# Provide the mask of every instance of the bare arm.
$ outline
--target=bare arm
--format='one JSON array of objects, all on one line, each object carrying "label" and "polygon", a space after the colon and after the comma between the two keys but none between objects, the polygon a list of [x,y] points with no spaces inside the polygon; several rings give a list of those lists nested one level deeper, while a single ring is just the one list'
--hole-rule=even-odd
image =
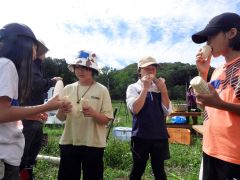
[{"label": "bare arm", "polygon": [[83,111],[84,116],[88,117],[92,117],[97,120],[98,123],[102,124],[106,124],[108,123],[110,119],[102,113],[95,110],[90,106],[86,107],[85,108],[84,106]]},{"label": "bare arm", "polygon": [[66,114],[62,111],[59,109],[56,115],[57,118],[61,121],[65,121],[67,116],[67,114]]},{"label": "bare arm", "polygon": [[11,100],[9,97],[3,96],[1,97],[0,98],[0,123],[10,122],[20,120],[30,116],[36,115],[36,114],[52,110],[56,109],[61,106],[62,102],[57,96],[53,98],[45,104],[35,106],[25,107],[11,106]]},{"label": "bare arm", "polygon": [[142,77],[141,80],[143,84],[143,88],[141,92],[140,91],[140,95],[136,98],[136,100],[133,104],[133,112],[134,114],[138,114],[144,105],[146,98],[148,90],[151,85],[152,82],[154,78],[155,77],[150,75],[146,75]]},{"label": "bare arm", "polygon": [[57,113],[56,116],[60,121],[65,121],[67,116],[67,113],[70,113],[72,110],[72,106],[70,101],[64,101],[63,105],[59,108]]},{"label": "bare arm", "polygon": [[215,89],[210,85],[209,84],[210,94],[196,94],[197,102],[199,104],[204,107],[205,106],[213,107],[214,108],[223,110],[239,114],[240,116],[240,104],[235,103],[231,103],[223,101],[219,96]]},{"label": "bare arm", "polygon": [[199,73],[199,77],[200,76],[206,81],[207,81],[207,77],[210,66],[210,63],[211,57],[210,55],[206,61],[206,59],[202,57],[202,53],[200,52],[198,52],[196,56],[196,65]]},{"label": "bare arm", "polygon": [[240,115],[240,104],[234,103],[230,103],[223,101],[222,103],[217,105],[216,108],[228,111],[233,112],[239,115]]}]

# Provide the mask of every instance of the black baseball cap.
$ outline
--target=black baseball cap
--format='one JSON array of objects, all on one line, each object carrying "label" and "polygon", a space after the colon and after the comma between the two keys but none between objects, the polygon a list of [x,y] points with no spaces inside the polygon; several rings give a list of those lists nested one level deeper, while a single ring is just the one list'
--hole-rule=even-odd
[{"label": "black baseball cap", "polygon": [[9,23],[0,29],[0,42],[3,38],[13,36],[24,36],[32,39],[36,42],[38,47],[37,52],[37,56],[39,56],[47,52],[48,50],[48,49],[43,43],[38,40],[37,39],[33,32],[27,25],[18,23]]},{"label": "black baseball cap", "polygon": [[205,42],[208,40],[208,36],[211,36],[216,34],[219,32],[223,31],[228,30],[231,28],[238,28],[236,29],[240,30],[240,17],[238,14],[234,13],[226,12],[212,18],[204,29],[201,31],[192,35],[192,41],[198,44]]}]

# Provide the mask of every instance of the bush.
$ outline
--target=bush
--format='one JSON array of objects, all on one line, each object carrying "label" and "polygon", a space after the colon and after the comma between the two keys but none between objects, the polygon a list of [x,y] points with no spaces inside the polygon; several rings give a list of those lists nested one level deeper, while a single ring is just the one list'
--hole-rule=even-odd
[{"label": "bush", "polygon": [[115,168],[123,170],[129,170],[131,166],[132,162],[130,147],[129,142],[125,141],[121,141],[114,138],[110,138],[110,139],[108,142],[108,144],[105,150],[104,159],[105,165],[106,167]]}]

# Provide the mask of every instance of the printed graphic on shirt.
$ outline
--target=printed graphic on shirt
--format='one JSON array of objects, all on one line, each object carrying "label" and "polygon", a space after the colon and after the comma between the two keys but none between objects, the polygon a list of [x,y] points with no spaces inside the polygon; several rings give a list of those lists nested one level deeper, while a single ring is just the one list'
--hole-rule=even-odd
[{"label": "printed graphic on shirt", "polygon": [[19,106],[19,104],[18,100],[14,99],[12,99],[11,106]]},{"label": "printed graphic on shirt", "polygon": [[237,62],[230,65],[226,68],[226,73],[225,71],[226,76],[224,80],[218,79],[211,81],[211,84],[216,90],[219,89],[219,94],[229,86],[232,88],[233,88],[235,96],[240,100],[240,89],[239,87],[240,83],[239,72],[238,74],[240,67],[240,60],[237,61]]},{"label": "printed graphic on shirt", "polygon": [[92,99],[100,100],[100,97],[95,96],[91,96]]},{"label": "printed graphic on shirt", "polygon": [[[240,100],[240,59],[238,59],[238,60],[231,64],[225,67],[226,68],[224,73],[221,73],[217,76],[219,77],[213,77],[210,83],[215,89],[223,100],[228,102],[232,102],[234,97],[235,98],[239,100]],[[207,120],[208,118],[207,112],[205,110],[204,115],[204,120]],[[227,97],[232,97],[232,99],[227,99]],[[221,95],[223,93],[226,95]],[[233,96],[228,96],[229,94]]]}]

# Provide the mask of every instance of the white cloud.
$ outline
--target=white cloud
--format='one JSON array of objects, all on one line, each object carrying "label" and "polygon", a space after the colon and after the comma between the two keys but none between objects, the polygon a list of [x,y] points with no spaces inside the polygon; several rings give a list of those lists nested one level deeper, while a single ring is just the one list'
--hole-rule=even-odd
[{"label": "white cloud", "polygon": [[[191,41],[191,35],[205,26],[212,17],[225,11],[240,12],[237,8],[240,4],[239,0],[232,1],[224,0],[217,0],[213,1],[209,0],[204,1],[198,0],[168,0],[164,1],[154,0],[103,0],[99,1],[95,0],[43,0],[39,1],[23,0],[19,1],[10,0],[1,2],[2,9],[0,12],[1,21],[0,26],[10,22],[21,22],[30,26],[36,35],[44,41],[50,50],[48,56],[55,58],[66,58],[69,62],[80,49],[94,50],[99,58],[99,65],[102,66],[108,65],[114,68],[122,68],[129,64],[137,61],[141,56],[150,55],[163,62],[170,62],[181,61],[185,63],[193,64],[195,60],[195,54],[198,50],[200,46],[195,44]],[[160,35],[153,43],[149,43],[150,38],[149,29],[149,28],[154,27]],[[212,61],[212,65],[216,66],[218,61],[223,62],[221,58]]]}]

